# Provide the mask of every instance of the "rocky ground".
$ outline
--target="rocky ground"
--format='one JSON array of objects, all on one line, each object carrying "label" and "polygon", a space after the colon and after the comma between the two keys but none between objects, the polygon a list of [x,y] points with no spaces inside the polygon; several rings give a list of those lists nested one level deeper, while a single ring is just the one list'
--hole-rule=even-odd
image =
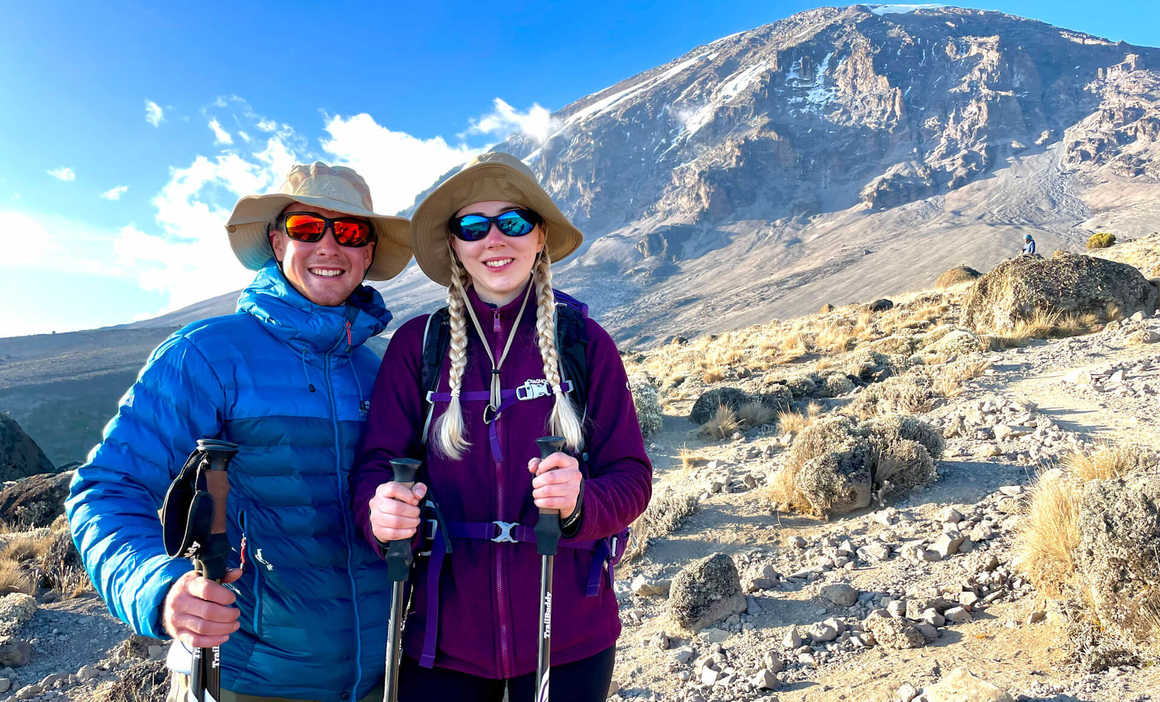
[{"label": "rocky ground", "polygon": [[[1024,700],[1148,700],[1160,686],[1160,670],[1129,667],[1088,674],[1074,663],[1060,616],[1016,571],[1012,547],[1029,483],[1076,451],[1100,442],[1160,448],[1154,400],[1160,373],[1154,340],[1160,339],[1160,319],[1139,316],[1098,333],[984,354],[991,367],[948,402],[920,416],[941,428],[948,441],[936,482],[888,505],[824,522],[770,511],[762,486],[785,452],[777,431],[751,430],[722,443],[701,439],[683,417],[668,416],[652,448],[657,464],[657,490],[689,490],[698,496],[697,511],[674,533],[654,540],[643,558],[621,568],[620,594],[625,627],[616,674],[620,699],[729,700],[910,700],[926,689],[924,699],[938,699],[940,679],[952,690],[973,685],[950,675],[958,667]],[[665,595],[672,579],[688,561],[715,553],[729,554],[737,565],[747,609],[693,636],[675,633]],[[680,454],[700,456],[702,467],[683,468]]]},{"label": "rocky ground", "polygon": [[[624,627],[610,700],[752,701],[843,700],[1150,700],[1160,688],[1158,667],[1113,667],[1094,674],[1078,664],[1061,608],[1036,592],[1017,567],[1014,544],[1030,486],[1039,474],[1061,465],[1069,455],[1104,443],[1160,450],[1160,422],[1154,402],[1160,386],[1160,317],[1141,313],[1088,334],[1055,340],[1034,339],[1002,351],[974,350],[953,362],[976,364],[979,372],[914,414],[943,433],[945,444],[934,481],[900,496],[879,498],[871,507],[826,520],[771,509],[770,480],[785,463],[794,435],[772,422],[709,439],[687,418],[701,392],[724,380],[751,388],[762,385],[752,353],[720,355],[731,371],[677,369],[657,381],[663,414],[648,447],[655,464],[654,503],[674,504],[673,529],[651,539],[645,549],[616,570]],[[74,598],[46,589],[35,598],[15,593],[0,598],[0,699],[85,701],[148,699],[160,693],[139,687],[156,678],[165,652],[160,642],[130,636],[91,592]],[[873,347],[912,347],[905,333],[932,334],[961,311],[962,291],[936,298],[920,293],[902,304],[912,306],[865,342]],[[717,617],[695,633],[675,622],[669,594],[691,577],[735,579],[739,591],[713,604]],[[808,366],[819,370],[845,363],[783,341],[798,330],[834,330],[842,314],[858,316],[856,331],[874,327],[866,314],[839,309],[814,326],[775,327],[777,353],[785,354],[771,373]],[[852,405],[871,387],[827,380],[821,396],[797,397],[793,407],[825,416]],[[680,363],[671,348],[630,357],[630,367],[645,368],[667,353],[670,365]],[[942,357],[927,367],[945,375],[952,359]],[[691,357],[712,358],[722,350],[693,348]],[[692,576],[689,564],[721,553]],[[0,533],[0,550],[20,535]],[[944,330],[937,339],[971,339]],[[852,348],[852,338],[826,342]],[[821,332],[810,337],[815,348],[824,342]]]}]

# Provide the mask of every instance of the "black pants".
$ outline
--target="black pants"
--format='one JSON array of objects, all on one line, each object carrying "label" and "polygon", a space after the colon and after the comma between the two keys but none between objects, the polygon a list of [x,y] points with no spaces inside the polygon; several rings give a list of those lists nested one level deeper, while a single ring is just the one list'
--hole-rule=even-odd
[{"label": "black pants", "polygon": [[[445,669],[420,667],[416,661],[404,656],[399,677],[399,702],[433,702],[447,700],[459,702],[502,702],[506,688],[509,702],[535,702],[535,673],[506,680],[483,678]],[[602,702],[606,699],[614,668],[615,645],[589,658],[567,664],[551,666],[550,693],[551,702]]]}]

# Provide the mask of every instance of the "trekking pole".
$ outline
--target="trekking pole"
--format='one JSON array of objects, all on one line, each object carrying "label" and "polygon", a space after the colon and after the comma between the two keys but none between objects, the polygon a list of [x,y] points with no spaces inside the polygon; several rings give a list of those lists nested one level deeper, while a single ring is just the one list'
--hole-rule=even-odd
[{"label": "trekking pole", "polygon": [[[198,472],[205,480],[205,488],[211,497],[213,506],[211,526],[204,545],[193,554],[192,559],[196,572],[201,576],[220,584],[226,574],[230,546],[227,536],[227,501],[229,492],[228,467],[230,461],[237,451],[237,445],[231,442],[212,439],[199,439],[196,448],[204,453]],[[194,649],[189,695],[193,702],[217,702],[220,697],[220,647]]]},{"label": "trekking pole", "polygon": [[[538,552],[541,556],[541,585],[540,594],[538,660],[536,683],[536,702],[548,702],[549,692],[551,622],[554,559],[561,534],[559,510],[548,510],[540,509],[537,523],[534,529],[536,536]],[[566,439],[556,436],[547,436],[536,439],[542,460],[555,453],[563,450]]]},{"label": "trekking pole", "polygon": [[[409,576],[412,559],[411,539],[401,539],[389,542],[386,557],[388,576],[392,583],[391,609],[388,633],[386,661],[387,669],[384,684],[384,702],[396,702],[398,694],[398,676],[401,659],[401,640],[404,611],[404,588]],[[408,458],[397,458],[390,461],[395,482],[402,484],[409,489],[413,484],[421,461]]]}]

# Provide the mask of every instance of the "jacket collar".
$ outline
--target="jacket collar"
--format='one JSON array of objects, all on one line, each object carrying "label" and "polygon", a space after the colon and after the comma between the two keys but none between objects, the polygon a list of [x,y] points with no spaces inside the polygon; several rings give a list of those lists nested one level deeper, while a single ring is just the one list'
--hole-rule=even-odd
[{"label": "jacket collar", "polygon": [[344,304],[337,306],[322,306],[308,300],[287,281],[274,258],[270,258],[251,283],[242,292],[238,301],[238,311],[248,313],[263,323],[266,329],[285,343],[298,350],[319,353],[349,354],[351,350],[384,330],[391,318],[379,292],[372,287],[359,285]]}]

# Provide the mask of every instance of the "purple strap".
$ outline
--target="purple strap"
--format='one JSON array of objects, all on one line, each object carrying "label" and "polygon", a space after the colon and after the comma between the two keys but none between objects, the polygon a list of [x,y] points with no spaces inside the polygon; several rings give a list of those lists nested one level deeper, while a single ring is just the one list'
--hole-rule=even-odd
[{"label": "purple strap", "polygon": [[[485,420],[489,426],[489,442],[493,458],[500,463],[504,460],[495,420],[508,408],[520,401],[526,399],[536,399],[551,395],[540,395],[533,397],[520,397],[519,393],[520,389],[507,389],[500,392],[501,404],[489,421],[485,413]],[[468,391],[460,394],[461,401],[468,402],[491,402],[491,396],[490,391]],[[438,392],[430,391],[427,396],[427,400],[432,404],[437,402],[444,403],[450,402],[452,396],[450,392]],[[572,392],[572,381],[565,381],[562,385],[564,392]]]},{"label": "purple strap", "polygon": [[[593,552],[586,589],[586,596],[595,598],[599,593],[602,572],[607,562],[607,581],[609,589],[613,587],[614,579],[613,567],[623,554],[627,543],[628,530],[611,537],[594,541],[562,539],[559,543],[560,547]],[[434,664],[439,623],[439,581],[446,550],[443,539],[434,537],[428,566],[426,627],[423,650],[419,662],[422,667],[432,668]],[[533,528],[520,524],[497,521],[493,522],[451,522],[446,526],[452,538],[491,541],[498,543],[519,543],[534,544],[536,540]]]}]

